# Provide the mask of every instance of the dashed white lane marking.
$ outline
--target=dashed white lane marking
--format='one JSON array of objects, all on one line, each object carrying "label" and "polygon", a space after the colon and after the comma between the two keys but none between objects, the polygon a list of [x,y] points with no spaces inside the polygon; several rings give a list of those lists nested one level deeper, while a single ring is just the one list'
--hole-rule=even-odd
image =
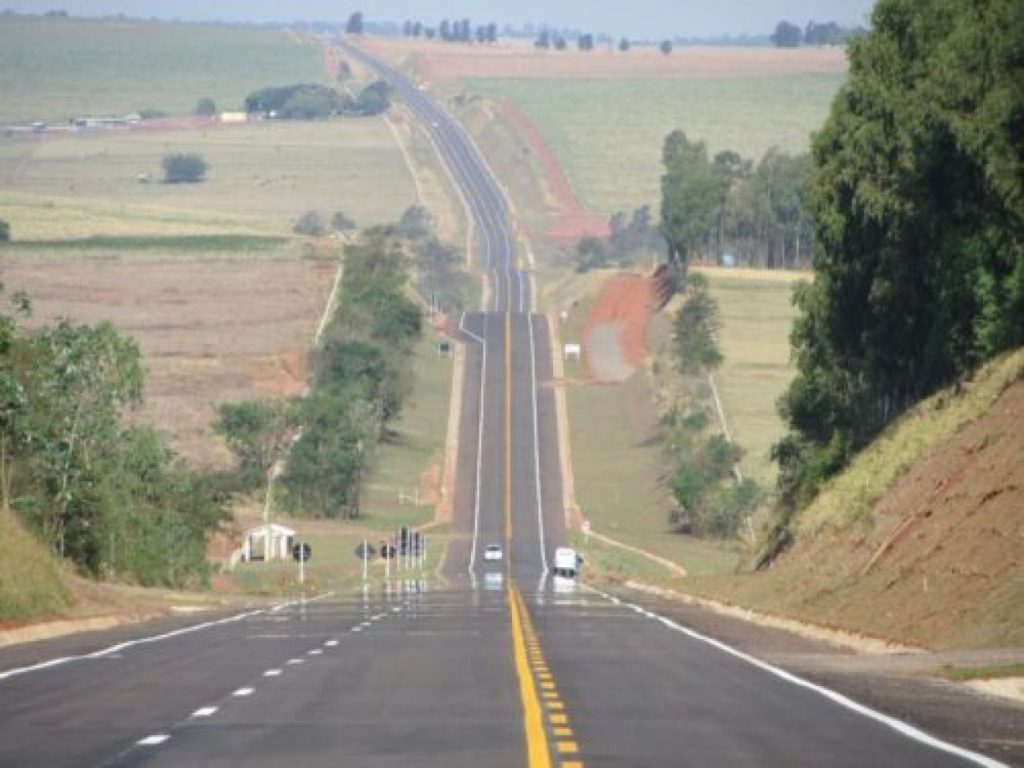
[{"label": "dashed white lane marking", "polygon": [[299,665],[304,663],[304,660],[300,658],[292,658],[285,662],[289,665]]},{"label": "dashed white lane marking", "polygon": [[402,607],[400,606],[393,606],[391,610],[396,613],[400,611],[401,611]]},{"label": "dashed white lane marking", "polygon": [[325,641],[324,645],[327,647],[336,647],[339,643],[339,641],[335,639],[332,639]]},{"label": "dashed white lane marking", "polygon": [[354,633],[357,633],[362,631],[363,627],[361,626],[353,626],[350,631]]},{"label": "dashed white lane marking", "polygon": [[307,650],[307,655],[315,656],[316,655],[320,655],[323,653],[322,649],[316,648],[317,649],[312,649],[308,651]]},{"label": "dashed white lane marking", "polygon": [[171,737],[167,734],[154,734],[141,739],[137,743],[138,745],[147,746],[154,746],[159,745],[167,741]]},{"label": "dashed white lane marking", "polygon": [[250,687],[243,687],[233,692],[233,696],[238,697],[244,697],[252,695],[254,689]]},{"label": "dashed white lane marking", "polygon": [[[691,629],[668,618],[648,611],[634,604],[621,601],[622,605],[656,620],[666,627],[717,649],[794,685],[818,694],[842,707],[888,727],[910,739],[938,750],[959,757],[984,768],[1005,768],[1005,764],[981,754],[942,740],[903,721],[873,709],[824,686],[816,684],[778,667],[772,665],[720,641]],[[613,599],[611,596],[593,587],[588,588],[607,599]]]},{"label": "dashed white lane marking", "polygon": [[192,717],[202,718],[203,717],[210,717],[218,711],[218,707],[214,706],[209,706],[198,709],[192,713]]},{"label": "dashed white lane marking", "polygon": [[281,675],[281,669],[269,669],[264,672],[264,677],[273,677]]}]

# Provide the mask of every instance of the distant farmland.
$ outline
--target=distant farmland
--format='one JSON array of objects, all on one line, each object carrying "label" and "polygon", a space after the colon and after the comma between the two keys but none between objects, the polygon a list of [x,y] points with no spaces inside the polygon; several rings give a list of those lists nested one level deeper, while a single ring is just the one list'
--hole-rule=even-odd
[{"label": "distant farmland", "polygon": [[559,158],[576,193],[595,212],[606,214],[647,204],[658,206],[661,150],[664,136],[678,127],[691,137],[706,140],[712,152],[731,148],[745,157],[757,159],[772,146],[793,154],[808,150],[811,133],[822,125],[832,99],[846,76],[838,73],[792,73],[769,77],[734,77],[677,79],[465,79],[466,90],[492,99],[510,99],[536,123]]},{"label": "distant farmland", "polygon": [[318,46],[301,40],[291,31],[231,26],[0,16],[0,121],[59,120],[82,114],[122,114],[145,109],[157,109],[176,114],[191,113],[200,97],[211,97],[221,108],[238,108],[248,92],[267,85],[321,81],[327,76]]}]

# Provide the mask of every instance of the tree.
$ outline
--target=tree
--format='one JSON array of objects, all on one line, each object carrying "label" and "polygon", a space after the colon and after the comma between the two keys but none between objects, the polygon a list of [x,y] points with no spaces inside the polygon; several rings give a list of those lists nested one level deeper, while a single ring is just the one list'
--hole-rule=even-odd
[{"label": "tree", "polygon": [[164,178],[165,183],[197,183],[203,181],[208,168],[207,164],[199,154],[191,153],[176,153],[167,155],[163,158]]},{"label": "tree", "polygon": [[561,36],[557,36],[554,42],[554,46],[556,50],[561,51],[566,50],[568,45],[566,39]]},{"label": "tree", "polygon": [[385,80],[376,80],[365,87],[352,107],[360,114],[370,116],[382,114],[390,108],[392,88]]},{"label": "tree", "polygon": [[630,41],[626,38],[622,38],[618,44],[618,50],[621,52],[628,52],[631,47]]},{"label": "tree", "polygon": [[716,339],[719,326],[719,316],[717,303],[708,291],[706,279],[701,275],[691,274],[688,278],[689,295],[676,316],[673,325],[673,336],[676,347],[677,359],[680,370],[685,374],[694,375],[705,369],[715,368],[721,363],[722,356],[718,348]]},{"label": "tree", "polygon": [[356,226],[355,222],[342,211],[337,211],[332,215],[331,222],[331,227],[336,231],[344,231],[354,229]]},{"label": "tree", "polygon": [[439,36],[442,41],[450,41],[453,39],[452,26],[448,19],[441,20],[439,27]]},{"label": "tree", "polygon": [[594,44],[594,39],[592,34],[584,34],[579,36],[577,43],[580,51],[589,51],[593,50]]},{"label": "tree", "polygon": [[669,261],[677,270],[684,285],[690,256],[713,226],[724,180],[713,170],[704,142],[690,142],[682,131],[676,130],[666,137],[663,150],[663,161],[665,172],[661,180],[662,201],[661,208],[661,231],[669,246]]},{"label": "tree", "polygon": [[307,120],[327,117],[347,108],[351,100],[346,94],[340,94],[332,88],[319,84],[297,84],[288,86],[263,88],[246,96],[245,105],[247,112],[259,113],[279,119],[302,119]]},{"label": "tree", "polygon": [[792,48],[800,47],[803,35],[800,27],[787,21],[783,20],[778,23],[775,30],[770,37],[771,42],[777,47]]},{"label": "tree", "polygon": [[322,216],[317,211],[308,211],[298,219],[293,227],[293,232],[296,234],[313,237],[322,237],[326,232],[326,227]]},{"label": "tree", "polygon": [[363,15],[361,11],[356,11],[351,14],[347,22],[345,30],[347,34],[352,34],[359,35],[363,34],[364,26]]},{"label": "tree", "polygon": [[671,40],[666,39],[660,43],[659,48],[661,53],[667,56],[672,52],[673,48],[673,44]]},{"label": "tree", "polygon": [[200,116],[211,117],[217,114],[217,108],[215,102],[210,97],[204,97],[199,99],[195,108],[195,115]]},{"label": "tree", "polygon": [[539,34],[534,43],[534,47],[541,49],[549,49],[551,46],[551,34],[548,30],[544,29]]},{"label": "tree", "polygon": [[0,219],[0,243],[6,243],[10,241],[11,237],[11,232],[9,223],[7,221]]},{"label": "tree", "polygon": [[223,403],[218,406],[218,416],[213,426],[214,431],[223,437],[239,463],[238,475],[243,488],[255,488],[265,483],[274,464],[280,457],[288,442],[288,434],[293,425],[291,405],[283,401],[261,400],[251,400],[237,403]]},{"label": "tree", "polygon": [[879,0],[872,14],[872,31],[850,44],[850,77],[835,99],[826,125],[814,138],[809,207],[816,241],[814,282],[794,294],[799,313],[792,335],[797,374],[779,405],[790,432],[775,448],[785,500],[792,508],[807,502],[822,483],[898,415],[938,387],[966,374],[986,358],[1024,342],[1024,189],[1020,149],[1024,91],[1017,87],[1024,30],[1016,3],[990,0],[974,5],[948,0]]}]

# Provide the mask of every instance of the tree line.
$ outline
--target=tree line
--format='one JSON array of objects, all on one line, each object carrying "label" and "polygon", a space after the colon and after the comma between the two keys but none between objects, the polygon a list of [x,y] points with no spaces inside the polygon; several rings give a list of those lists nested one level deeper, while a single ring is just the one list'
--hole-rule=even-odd
[{"label": "tree line", "polygon": [[836,46],[845,45],[850,41],[866,33],[863,27],[844,27],[835,22],[827,22],[819,23],[812,20],[808,21],[804,28],[787,20],[779,21],[769,39],[776,47],[787,48],[794,48],[802,46]]},{"label": "tree line", "polygon": [[983,361],[1024,342],[1024,118],[1024,91],[1019,53],[1024,47],[1019,3],[1002,0],[965,4],[952,0],[879,0],[872,14],[872,32],[850,44],[850,76],[834,101],[826,124],[814,139],[808,209],[816,242],[813,283],[798,288],[794,299],[800,313],[791,335],[797,375],[779,405],[790,432],[774,449],[785,507],[774,539],[779,546],[786,540],[786,519],[898,415],[943,385],[966,380]]},{"label": "tree line", "polygon": [[65,318],[30,330],[23,322],[31,313],[31,301],[23,294],[14,294],[0,315],[0,508],[3,514],[14,514],[58,555],[89,575],[124,578],[145,585],[188,587],[204,583],[210,572],[205,553],[207,536],[227,517],[216,479],[190,470],[151,427],[123,426],[123,412],[143,402],[144,373],[138,346],[108,323],[81,326]]},{"label": "tree line", "polygon": [[276,488],[281,505],[293,514],[312,517],[351,519],[359,516],[362,484],[380,442],[391,438],[390,427],[413,388],[412,355],[422,332],[422,310],[407,293],[411,282],[424,295],[444,296],[433,302],[455,312],[466,300],[470,279],[459,267],[462,255],[437,241],[429,212],[414,205],[393,225],[365,230],[357,243],[344,248],[343,276],[337,307],[313,355],[309,395],[295,400],[257,400],[220,404],[215,430],[224,436],[237,461],[236,490],[252,492],[264,487],[278,462],[284,462]]}]

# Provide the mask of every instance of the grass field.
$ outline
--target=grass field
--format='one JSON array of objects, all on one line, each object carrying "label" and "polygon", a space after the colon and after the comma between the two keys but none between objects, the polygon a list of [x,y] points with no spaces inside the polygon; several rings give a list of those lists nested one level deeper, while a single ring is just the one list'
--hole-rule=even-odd
[{"label": "grass field", "polygon": [[694,268],[709,277],[711,294],[718,302],[722,326],[719,339],[723,362],[714,376],[732,438],[746,451],[740,463],[742,471],[770,490],[774,489],[777,468],[770,459],[771,446],[784,434],[784,426],[776,410],[776,402],[788,386],[794,372],[790,364],[789,334],[796,312],[790,301],[793,282],[810,277],[804,273]]},{"label": "grass field", "polygon": [[199,97],[211,97],[221,109],[239,109],[248,93],[264,86],[321,81],[327,76],[319,47],[286,30],[236,26],[0,16],[0,117],[0,122],[39,120],[62,121],[77,115],[124,114],[144,109],[157,109],[176,114],[192,113]]},{"label": "grass field", "polygon": [[[582,384],[585,374],[582,363],[566,362],[567,400],[576,495],[583,516],[591,521],[596,531],[679,563],[692,574],[730,572],[739,560],[740,552],[736,546],[705,541],[671,532],[667,520],[673,501],[664,481],[670,469],[662,444],[663,436],[658,424],[649,376],[641,372],[620,384]],[[563,340],[578,339],[592,297],[583,296],[575,305],[563,330]],[[612,550],[612,559],[625,557],[631,563],[635,556]],[[645,569],[656,571],[664,570],[645,561]]]},{"label": "grass field", "polygon": [[[249,126],[173,131],[99,132],[0,138],[0,201],[15,239],[53,239],[96,235],[237,233],[288,234],[296,217],[311,209],[328,215],[341,209],[360,226],[392,221],[417,198],[409,172],[387,126],[377,118],[354,118],[312,123],[267,123]],[[199,184],[162,184],[161,159],[170,152],[198,152],[209,165],[207,179]]]},{"label": "grass field", "polygon": [[538,125],[559,158],[577,195],[595,212],[607,214],[648,204],[656,206],[659,200],[660,158],[664,137],[673,129],[682,129],[691,137],[707,141],[711,153],[730,148],[749,158],[759,159],[765,150],[774,146],[793,154],[809,150],[810,133],[822,125],[831,101],[845,76],[840,74],[807,73],[768,77],[734,77],[707,79],[650,80],[615,80],[465,79],[466,90],[493,99],[511,99]]},{"label": "grass field", "polygon": [[[365,486],[360,523],[381,530],[392,530],[403,525],[421,525],[432,520],[439,493],[448,420],[453,360],[436,355],[436,344],[440,338],[428,327],[417,347],[413,364],[414,388],[393,428],[394,436],[381,444]],[[398,494],[408,497],[404,502]]]}]

